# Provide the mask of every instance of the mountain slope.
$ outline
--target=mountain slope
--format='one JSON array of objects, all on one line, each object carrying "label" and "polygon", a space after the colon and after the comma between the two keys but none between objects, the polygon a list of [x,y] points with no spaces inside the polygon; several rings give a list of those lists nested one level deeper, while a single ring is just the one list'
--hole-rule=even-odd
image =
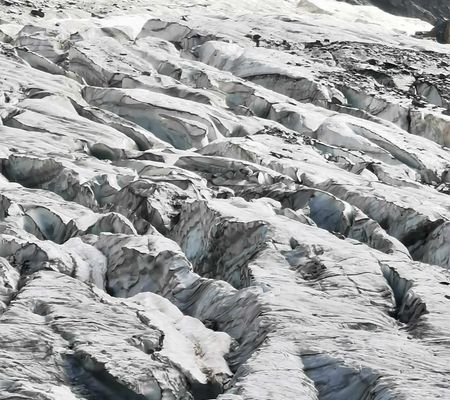
[{"label": "mountain slope", "polygon": [[350,4],[371,5],[377,6],[385,11],[396,15],[408,17],[419,18],[434,24],[435,23],[440,20],[446,19],[450,19],[450,5],[448,2],[440,0],[340,0],[350,3]]}]

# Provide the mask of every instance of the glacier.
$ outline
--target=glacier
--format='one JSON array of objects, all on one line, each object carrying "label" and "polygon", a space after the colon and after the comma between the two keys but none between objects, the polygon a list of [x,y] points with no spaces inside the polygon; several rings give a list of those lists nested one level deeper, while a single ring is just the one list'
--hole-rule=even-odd
[{"label": "glacier", "polygon": [[406,0],[399,7],[394,1],[277,0],[108,1],[2,0],[0,10],[0,399],[59,400],[281,400],[285,399],[330,400],[450,399],[450,46],[415,34],[432,30],[435,20],[447,16],[445,5]]}]

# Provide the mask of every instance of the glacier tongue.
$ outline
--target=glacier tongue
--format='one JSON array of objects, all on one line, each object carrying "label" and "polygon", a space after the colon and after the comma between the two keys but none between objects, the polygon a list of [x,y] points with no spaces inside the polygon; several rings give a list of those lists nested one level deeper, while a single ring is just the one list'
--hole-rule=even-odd
[{"label": "glacier tongue", "polygon": [[[432,29],[427,22],[391,15],[369,5],[358,6],[332,0],[148,1],[111,2],[102,0],[83,2],[3,0],[0,9],[0,399],[78,400],[275,399],[335,400],[450,399],[450,270],[450,47],[413,34]],[[404,15],[423,15],[408,8]],[[420,0],[404,1],[413,8]]]}]

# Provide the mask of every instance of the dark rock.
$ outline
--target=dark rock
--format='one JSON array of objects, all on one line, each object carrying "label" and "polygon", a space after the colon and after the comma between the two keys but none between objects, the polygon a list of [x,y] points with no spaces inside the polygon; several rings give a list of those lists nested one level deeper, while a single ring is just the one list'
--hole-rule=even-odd
[{"label": "dark rock", "polygon": [[256,43],[256,47],[259,47],[260,46],[260,42],[261,36],[262,35],[256,34],[252,36],[252,40]]},{"label": "dark rock", "polygon": [[442,21],[438,22],[432,30],[428,32],[416,32],[416,36],[423,37],[434,37],[440,43],[446,44],[450,44],[450,20],[444,20],[446,21]]},{"label": "dark rock", "polygon": [[32,10],[31,10],[30,14],[37,17],[41,17],[41,18],[45,16],[45,13],[41,10],[43,9],[37,9],[39,10],[34,9]]},{"label": "dark rock", "polygon": [[439,43],[450,44],[450,20],[448,20],[440,23],[434,28],[436,31],[436,39]]}]

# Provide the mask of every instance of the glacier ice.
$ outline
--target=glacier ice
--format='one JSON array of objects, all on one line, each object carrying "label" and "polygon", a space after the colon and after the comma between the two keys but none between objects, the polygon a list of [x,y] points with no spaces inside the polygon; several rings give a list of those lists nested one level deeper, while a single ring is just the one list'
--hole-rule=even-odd
[{"label": "glacier ice", "polygon": [[[432,29],[428,22],[392,15],[366,4],[357,6],[333,0],[191,1],[76,2],[7,0],[0,8],[0,398],[53,400],[298,399],[312,400],[429,399],[450,397],[449,313],[450,287],[450,116],[450,47],[413,33]],[[409,9],[407,15],[424,16]],[[411,7],[420,0],[407,0]]]}]

